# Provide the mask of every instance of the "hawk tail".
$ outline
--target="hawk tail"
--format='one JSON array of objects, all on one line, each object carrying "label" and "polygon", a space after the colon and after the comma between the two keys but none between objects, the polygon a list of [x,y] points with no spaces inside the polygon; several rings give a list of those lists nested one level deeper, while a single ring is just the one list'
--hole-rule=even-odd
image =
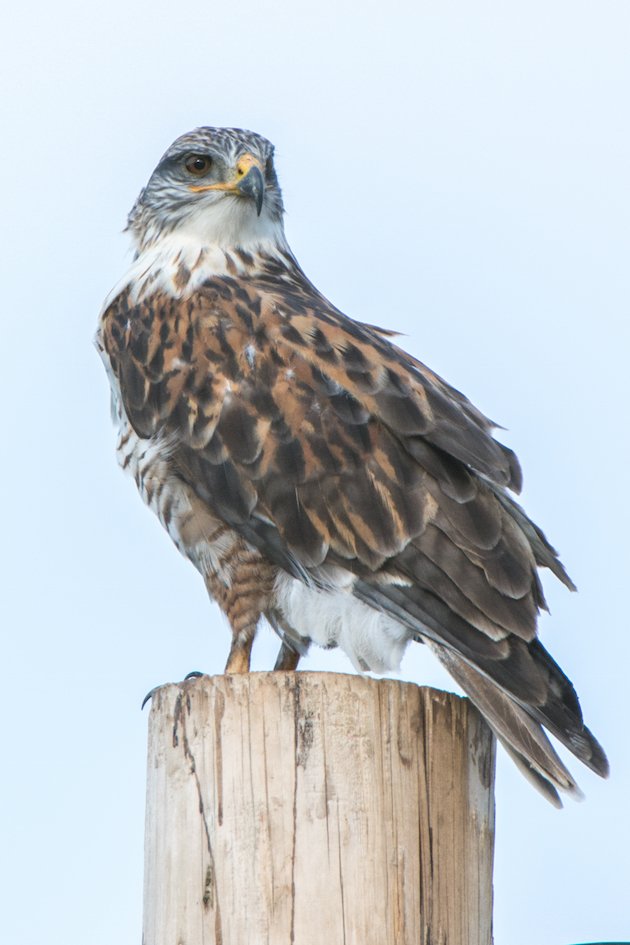
[{"label": "hawk tail", "polygon": [[[433,652],[483,715],[499,740],[522,772],[535,787],[556,807],[562,807],[559,790],[579,799],[583,796],[576,782],[556,752],[538,720],[522,705],[490,679],[471,666],[461,655],[449,648],[431,641],[426,641]],[[608,775],[608,763],[602,748],[586,727],[576,721],[576,725],[564,733],[555,732],[561,740],[581,761],[601,776]]]}]

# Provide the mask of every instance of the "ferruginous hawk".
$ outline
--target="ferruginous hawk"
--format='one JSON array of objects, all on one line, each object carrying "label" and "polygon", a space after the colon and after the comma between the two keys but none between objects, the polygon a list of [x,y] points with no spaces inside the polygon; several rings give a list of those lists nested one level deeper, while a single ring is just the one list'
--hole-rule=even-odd
[{"label": "ferruginous hawk", "polygon": [[358,671],[395,671],[410,640],[427,644],[478,707],[515,761],[552,802],[559,804],[558,789],[577,794],[575,781],[549,742],[543,726],[596,773],[607,775],[605,752],[585,726],[574,687],[536,637],[537,614],[545,605],[537,568],[549,568],[569,589],[574,587],[551,545],[510,495],[522,486],[517,457],[492,437],[493,424],[459,392],[392,342],[390,332],[349,319],[317,291],[302,271],[284,238],[282,201],[269,140],[249,131],[203,127],[177,139],[160,161],[130,213],[128,226],[137,247],[134,263],[105,303],[96,340],[111,381],[113,413],[119,431],[118,458],[181,552],[194,564],[231,624],[232,642],[226,672],[246,672],[257,626],[264,616],[283,639],[276,669],[294,669],[311,640],[326,647],[340,645]]}]

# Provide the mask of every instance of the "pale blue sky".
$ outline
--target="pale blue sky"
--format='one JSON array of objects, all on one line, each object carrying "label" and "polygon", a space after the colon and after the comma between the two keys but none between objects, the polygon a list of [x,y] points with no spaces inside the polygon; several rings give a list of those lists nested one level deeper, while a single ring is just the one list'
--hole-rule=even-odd
[{"label": "pale blue sky", "polygon": [[[630,758],[627,720],[628,662],[628,395],[630,6],[625,2],[362,2],[176,5],[159,0],[90,6],[80,2],[34,3],[7,12],[0,49],[3,72],[2,383],[4,411],[2,542],[3,770],[0,785],[0,893],[3,940],[16,945],[136,945],[140,941],[146,716],[138,708],[147,689],[192,670],[222,671],[229,634],[194,570],[182,560],[115,465],[106,378],[91,343],[100,304],[129,259],[122,229],[128,208],[171,139],[199,124],[249,126],[275,141],[291,245],[313,282],[350,316],[405,331],[404,344],[503,425],[525,468],[524,504],[562,552],[580,594],[545,581],[553,616],[542,623],[543,640],[576,684],[588,722],[610,753],[613,777],[606,783],[572,765],[588,798],[557,813],[500,756],[497,785],[495,945],[552,945],[630,939]],[[443,685],[448,681],[419,649],[404,662],[403,678]],[[307,666],[348,671],[343,657],[320,651]],[[269,635],[260,640],[255,666],[269,667],[275,643]]]}]

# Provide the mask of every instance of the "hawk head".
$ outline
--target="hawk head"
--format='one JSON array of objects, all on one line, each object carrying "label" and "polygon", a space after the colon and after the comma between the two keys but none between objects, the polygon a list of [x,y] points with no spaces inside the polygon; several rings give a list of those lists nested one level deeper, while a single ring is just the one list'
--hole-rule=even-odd
[{"label": "hawk head", "polygon": [[177,230],[201,241],[228,247],[284,241],[282,221],[283,203],[273,163],[273,145],[265,138],[253,132],[240,129],[201,127],[178,138],[165,153],[135,203],[128,217],[128,226],[140,250],[164,235]]}]

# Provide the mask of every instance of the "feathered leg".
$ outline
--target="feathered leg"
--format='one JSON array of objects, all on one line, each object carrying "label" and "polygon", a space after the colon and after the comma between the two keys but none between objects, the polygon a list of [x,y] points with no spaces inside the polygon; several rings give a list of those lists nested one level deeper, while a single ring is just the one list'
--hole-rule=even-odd
[{"label": "feathered leg", "polygon": [[246,545],[238,538],[225,548],[217,569],[209,572],[204,578],[211,597],[217,602],[228,619],[232,632],[232,643],[224,673],[249,673],[252,647],[258,624],[263,613],[267,609],[276,573],[274,566],[262,559],[260,553]]}]

